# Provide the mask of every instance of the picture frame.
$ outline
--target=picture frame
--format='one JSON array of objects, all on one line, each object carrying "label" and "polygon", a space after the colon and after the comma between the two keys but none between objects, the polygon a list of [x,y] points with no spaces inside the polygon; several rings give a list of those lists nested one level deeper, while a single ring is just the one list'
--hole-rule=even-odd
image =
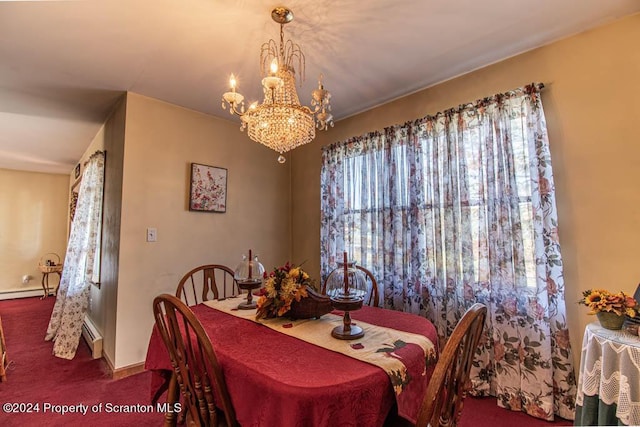
[{"label": "picture frame", "polygon": [[227,180],[227,169],[218,167],[195,163],[191,163],[189,206],[189,211],[195,211],[219,213],[226,213]]}]

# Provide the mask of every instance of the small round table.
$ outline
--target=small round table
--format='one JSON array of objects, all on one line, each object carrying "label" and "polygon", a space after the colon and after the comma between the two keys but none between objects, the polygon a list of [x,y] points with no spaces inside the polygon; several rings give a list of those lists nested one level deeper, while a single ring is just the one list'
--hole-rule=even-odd
[{"label": "small round table", "polygon": [[[41,299],[48,297],[50,292],[49,281],[49,275],[53,273],[58,274],[59,278],[59,283],[61,279],[62,264],[58,264],[58,265],[50,267],[46,269],[42,269],[42,278],[41,282],[44,293],[43,297]],[[57,287],[56,292],[57,294]]]},{"label": "small round table", "polygon": [[575,425],[640,425],[640,337],[632,335],[624,330],[609,330],[602,327],[598,322],[587,324],[583,340],[576,406]]}]

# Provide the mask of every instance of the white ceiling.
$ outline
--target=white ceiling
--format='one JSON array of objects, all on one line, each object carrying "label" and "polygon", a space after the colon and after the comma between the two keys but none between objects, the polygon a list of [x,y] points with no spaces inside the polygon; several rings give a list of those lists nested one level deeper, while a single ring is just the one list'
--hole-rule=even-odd
[{"label": "white ceiling", "polygon": [[338,120],[458,75],[536,47],[640,11],[640,0],[395,0],[344,1],[290,0],[286,2],[251,0],[80,0],[72,1],[0,1],[0,168],[69,174],[97,132],[117,97],[127,90],[220,117],[232,119],[219,105],[231,71],[239,77],[239,90],[250,100],[260,98],[259,50],[262,43],[278,36],[279,26],[269,18],[273,6],[286,5],[296,14],[293,22],[285,27],[285,35],[301,46],[306,56],[306,80],[299,92],[302,104],[308,104],[319,73],[325,74],[325,87],[332,92],[333,114]]}]

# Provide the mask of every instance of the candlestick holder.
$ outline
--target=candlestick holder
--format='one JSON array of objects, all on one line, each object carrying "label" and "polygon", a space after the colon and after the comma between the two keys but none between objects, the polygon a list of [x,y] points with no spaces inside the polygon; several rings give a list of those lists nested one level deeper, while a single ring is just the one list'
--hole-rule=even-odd
[{"label": "candlestick holder", "polygon": [[247,291],[247,299],[238,305],[238,309],[245,310],[256,308],[256,303],[253,299],[252,290],[259,289],[263,283],[263,277],[265,270],[262,264],[258,261],[258,257],[256,255],[252,260],[252,250],[250,249],[248,258],[243,253],[243,259],[236,269],[234,275],[234,277],[238,285],[239,289]]},{"label": "candlestick holder", "polygon": [[343,324],[334,328],[331,333],[334,338],[345,340],[351,340],[364,337],[364,330],[351,322],[350,312],[361,308],[366,294],[366,278],[362,272],[356,268],[356,261],[348,262],[346,252],[343,253],[343,263],[338,262],[338,267],[332,271],[327,279],[327,294],[330,298],[332,305],[335,309],[344,311]]}]

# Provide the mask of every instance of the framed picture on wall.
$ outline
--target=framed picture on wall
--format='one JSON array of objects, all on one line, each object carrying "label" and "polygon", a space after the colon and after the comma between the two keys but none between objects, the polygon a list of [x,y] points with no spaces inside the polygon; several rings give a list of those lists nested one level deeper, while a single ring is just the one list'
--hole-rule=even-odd
[{"label": "framed picture on wall", "polygon": [[189,210],[196,211],[222,213],[226,212],[227,170],[228,169],[194,163],[191,164]]}]

